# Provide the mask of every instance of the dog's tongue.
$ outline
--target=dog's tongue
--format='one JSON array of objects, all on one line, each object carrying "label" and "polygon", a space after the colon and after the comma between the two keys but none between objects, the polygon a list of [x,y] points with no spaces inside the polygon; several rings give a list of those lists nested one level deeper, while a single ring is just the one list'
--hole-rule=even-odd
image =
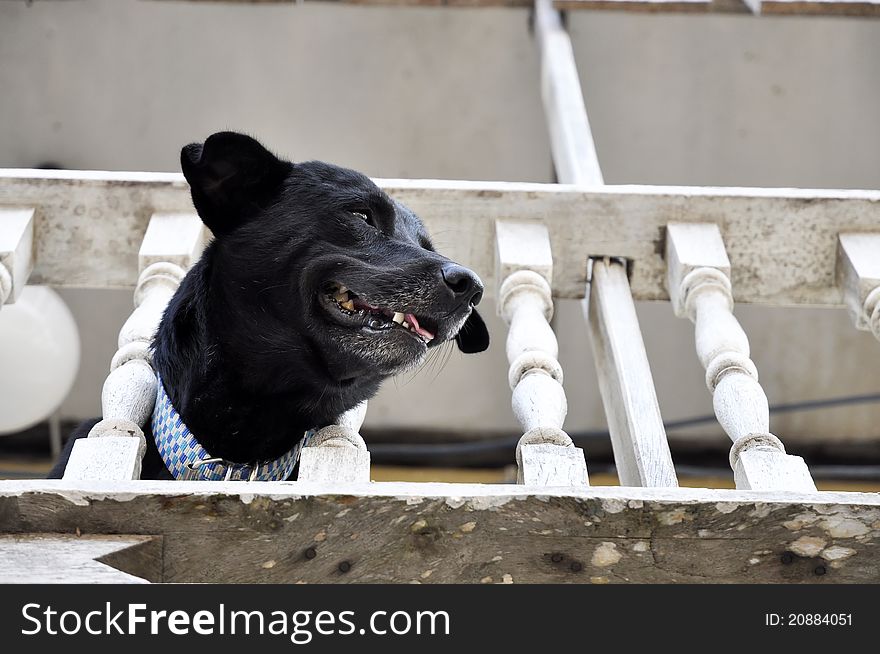
[{"label": "dog's tongue", "polygon": [[414,315],[410,313],[405,314],[405,319],[413,328],[416,333],[424,337],[427,341],[433,340],[435,335],[429,331],[419,325],[418,321]]}]

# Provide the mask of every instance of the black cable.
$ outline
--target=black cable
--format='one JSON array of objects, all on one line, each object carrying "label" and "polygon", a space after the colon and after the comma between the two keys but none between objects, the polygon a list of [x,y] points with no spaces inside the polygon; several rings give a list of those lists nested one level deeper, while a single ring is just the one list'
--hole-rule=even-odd
[{"label": "black cable", "polygon": [[[447,458],[478,454],[502,453],[506,454],[515,448],[520,436],[474,441],[446,443],[369,443],[371,457],[377,460],[390,460],[414,462],[434,458]],[[770,406],[770,414],[814,410],[842,406],[880,402],[880,393],[876,393],[774,405]],[[708,414],[663,423],[667,431],[716,422],[716,415]],[[583,445],[598,439],[607,439],[611,436],[607,430],[590,430],[569,434],[576,445]]]}]

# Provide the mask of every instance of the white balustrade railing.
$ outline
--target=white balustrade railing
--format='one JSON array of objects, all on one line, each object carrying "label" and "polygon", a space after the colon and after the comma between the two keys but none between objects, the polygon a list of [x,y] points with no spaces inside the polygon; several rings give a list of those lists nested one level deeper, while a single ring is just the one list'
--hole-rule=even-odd
[{"label": "white balustrade railing", "polygon": [[512,392],[512,409],[524,432],[517,447],[518,482],[530,485],[588,485],[588,478],[584,455],[562,428],[567,411],[562,368],[558,361],[558,343],[549,322],[554,310],[550,284],[552,273],[552,258],[547,228],[540,224],[497,221],[496,226],[497,279],[501,280],[498,296],[498,312],[509,326],[506,349],[509,364],[508,379]]},{"label": "white balustrade railing", "polygon": [[0,308],[6,303],[12,303],[18,298],[28,279],[33,267],[34,233],[34,209],[0,208]]},{"label": "white balustrade railing", "polygon": [[127,480],[139,478],[146,442],[142,429],[152,414],[157,390],[157,378],[152,366],[150,346],[166,306],[191,265],[198,259],[207,239],[207,233],[200,219],[195,214],[154,214],[150,221],[139,252],[139,266],[141,270],[134,295],[135,309],[120,330],[117,352],[111,360],[110,372],[102,389],[102,418],[90,431],[88,437],[75,443],[64,475],[65,479],[90,480]]},{"label": "white balustrade railing", "polygon": [[[739,488],[813,489],[812,481],[801,459],[789,456],[769,428],[769,411],[743,331],[733,316],[729,257],[750,272],[737,278],[737,300],[767,305],[798,304],[848,307],[858,328],[878,332],[880,273],[878,269],[880,193],[871,191],[601,187],[465,182],[380,182],[429,219],[429,229],[471,230],[473,238],[456,242],[449,253],[489,281],[486,291],[510,326],[507,345],[513,409],[525,435],[518,450],[519,480],[531,484],[587,484],[586,465],[562,427],[567,408],[555,337],[549,323],[555,298],[586,298],[585,309],[618,468],[623,484],[671,485],[675,482],[632,301],[671,298],[678,314],[694,319],[698,354],[705,368],[718,420],[734,441],[731,459]],[[137,277],[136,308],[123,327],[102,396],[104,420],[74,448],[67,476],[74,479],[129,479],[137,477],[143,443],[141,428],[151,412],[156,382],[149,362],[149,344],[165,304],[204,243],[204,229],[193,214],[174,214],[190,202],[183,181],[171,175],[2,171],[0,183],[0,293],[11,302],[25,282],[74,287],[118,287]],[[303,454],[301,479],[362,481],[369,479],[369,454],[357,433],[363,418],[363,406],[318,432]],[[111,203],[119,213],[118,222],[79,220],[76,216],[105,210]],[[80,255],[91,242],[102,244],[86,262]],[[142,216],[152,207],[164,210],[153,215],[148,228]],[[683,221],[662,231],[670,214]],[[715,223],[722,224],[729,242],[725,247]],[[840,235],[834,247],[829,247],[828,233]],[[714,224],[697,223],[709,211]],[[70,203],[84,209],[71,217]],[[760,244],[749,237],[758,231],[763,235]]]},{"label": "white balustrade railing", "polygon": [[841,233],[838,238],[838,254],[837,273],[838,283],[842,290],[846,306],[858,329],[871,332],[880,341],[880,232],[864,232],[862,233]]},{"label": "white balustrade railing", "polygon": [[729,457],[738,489],[814,491],[816,487],[802,458],[786,454],[782,442],[769,431],[769,408],[767,398],[758,380],[757,368],[751,359],[747,336],[733,314],[733,298],[730,280],[730,264],[718,226],[712,223],[668,224],[666,243],[669,294],[676,316],[688,318],[695,323],[696,351],[706,373],[706,383],[712,395],[715,413],[721,426],[733,441]]}]

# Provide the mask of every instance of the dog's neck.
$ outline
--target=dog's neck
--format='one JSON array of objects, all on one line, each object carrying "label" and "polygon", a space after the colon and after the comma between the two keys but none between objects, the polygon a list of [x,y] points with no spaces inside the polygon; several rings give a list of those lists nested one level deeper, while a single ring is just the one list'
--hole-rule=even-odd
[{"label": "dog's neck", "polygon": [[[317,349],[304,342],[285,352],[270,351],[239,341],[230,347],[231,341],[249,333],[235,323],[235,311],[214,304],[208,312],[208,301],[218,302],[217,295],[205,287],[208,274],[189,274],[184,280],[168,306],[154,341],[154,364],[164,383],[172,403],[191,432],[211,455],[237,462],[272,459],[290,450],[308,430],[332,423],[339,415],[375,394],[382,380],[381,376],[365,374],[351,376],[343,381],[328,376],[326,364]],[[211,256],[206,256],[196,266],[211,266]]]}]

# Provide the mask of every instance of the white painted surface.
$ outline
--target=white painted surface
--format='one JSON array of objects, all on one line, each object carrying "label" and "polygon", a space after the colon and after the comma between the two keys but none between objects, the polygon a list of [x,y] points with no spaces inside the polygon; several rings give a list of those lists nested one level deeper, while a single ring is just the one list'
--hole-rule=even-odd
[{"label": "white painted surface", "polygon": [[600,185],[604,183],[580,84],[570,38],[562,24],[559,12],[553,9],[551,0],[536,0],[534,14],[534,29],[541,60],[541,95],[543,100],[556,172],[560,182],[584,185]]},{"label": "white painted surface", "polygon": [[737,487],[766,490],[816,490],[810,475],[801,458],[787,455],[781,441],[771,433],[768,400],[758,380],[757,368],[751,359],[748,338],[733,314],[733,296],[729,277],[730,268],[720,230],[716,224],[686,225],[674,223],[667,226],[666,253],[670,299],[678,316],[688,318],[694,323],[697,355],[706,372],[706,383],[713,398],[713,406],[720,425],[734,443],[731,452],[731,465],[735,472]]},{"label": "white painted surface", "polygon": [[[880,493],[829,491],[810,493],[775,491],[770,493],[730,489],[676,488],[652,488],[600,486],[535,487],[516,484],[445,483],[441,482],[372,482],[353,485],[345,489],[345,495],[414,498],[433,499],[443,499],[453,506],[468,504],[476,511],[492,511],[497,504],[529,496],[553,498],[562,497],[598,498],[615,501],[607,507],[623,510],[629,500],[668,502],[780,503],[825,507],[840,504],[856,504],[871,507],[880,506]],[[92,481],[42,480],[0,480],[0,496],[7,497],[30,493],[47,493],[77,505],[106,500],[123,502],[137,496],[152,495],[170,497],[185,495],[196,497],[229,496],[240,498],[247,505],[262,493],[277,499],[339,495],[334,483],[278,482],[225,482],[140,480],[136,481]]]},{"label": "white painted surface", "polygon": [[307,482],[332,484],[338,488],[340,484],[362,483],[370,481],[369,473],[370,469],[370,456],[368,450],[351,447],[342,447],[325,446],[321,447],[306,447],[302,449],[298,479]]},{"label": "white painted surface", "polygon": [[353,483],[370,481],[370,457],[366,444],[358,432],[366,416],[368,403],[364,401],[338,418],[335,425],[326,426],[313,435],[308,445],[301,450],[298,480],[310,482],[326,482]]},{"label": "white painted surface", "polygon": [[593,260],[589,297],[583,301],[584,315],[596,365],[598,381],[613,448],[617,473],[622,486],[677,486],[677,479],[659,408],[653,379],[623,262]]},{"label": "white painted surface", "polygon": [[193,213],[156,213],[152,215],[138,253],[138,264],[141,272],[153,263],[168,262],[187,270],[198,260],[211,235],[197,214]]},{"label": "white painted surface", "polygon": [[150,536],[90,536],[54,535],[0,535],[0,583],[6,584],[61,583],[149,583],[143,579],[94,560],[149,540]]},{"label": "white painted surface", "polygon": [[[496,225],[496,267],[499,272],[498,311],[509,327],[506,348],[509,363],[508,380],[512,392],[511,406],[523,433],[517,446],[518,483],[553,485],[588,484],[587,472],[582,450],[575,448],[569,436],[562,429],[567,411],[567,402],[562,385],[563,373],[559,363],[557,341],[549,322],[553,314],[553,299],[551,293],[552,263],[549,234],[545,226],[535,223],[523,227],[499,221]],[[512,271],[502,279],[500,271]]]},{"label": "white painted surface", "polygon": [[520,222],[500,220],[495,222],[496,245],[495,266],[495,279],[502,280],[518,270],[531,270],[541,275],[548,283],[552,283],[553,260],[546,226],[532,221]]},{"label": "white painted surface", "polygon": [[[96,438],[91,432],[88,438],[76,440],[64,473],[64,479],[72,481],[119,481],[136,480],[140,478],[143,457],[146,450],[146,442],[142,433],[132,432],[126,435],[122,430],[127,426],[117,421],[112,432],[106,434],[98,433]],[[104,420],[95,426],[109,427],[111,422]],[[134,423],[127,423],[128,428],[137,427]]]}]

